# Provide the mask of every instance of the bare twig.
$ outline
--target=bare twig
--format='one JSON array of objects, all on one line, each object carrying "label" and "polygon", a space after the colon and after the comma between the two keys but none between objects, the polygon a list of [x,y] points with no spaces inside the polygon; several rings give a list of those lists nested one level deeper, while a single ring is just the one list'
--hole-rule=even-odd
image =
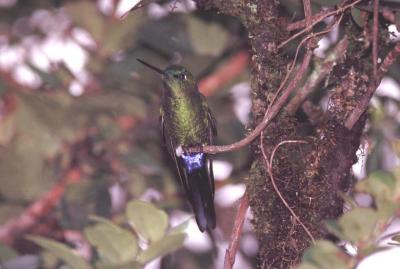
[{"label": "bare twig", "polygon": [[292,209],[287,202],[279,190],[279,189],[276,184],[273,173],[273,165],[272,167],[274,157],[276,152],[279,148],[281,146],[285,144],[294,143],[307,143],[306,141],[298,140],[289,140],[281,141],[273,150],[269,160],[265,152],[264,147],[263,140],[264,140],[263,136],[263,132],[261,132],[260,139],[260,145],[262,154],[267,166],[267,169],[271,182],[276,193],[284,205],[297,222],[298,222],[309,237],[311,241],[315,244],[315,240],[313,236],[309,230],[300,219],[297,215]]},{"label": "bare twig", "polygon": [[233,268],[233,265],[235,261],[235,258],[238,246],[241,233],[246,215],[247,210],[249,206],[248,195],[247,197],[246,191],[245,193],[241,199],[239,207],[236,216],[233,228],[229,245],[226,251],[224,262],[224,269],[229,269]]},{"label": "bare twig", "polygon": [[376,80],[377,78],[378,55],[378,29],[379,4],[379,0],[374,0],[373,20],[372,40],[372,49],[373,69],[373,79]]},{"label": "bare twig", "polygon": [[347,129],[351,130],[361,116],[366,110],[368,108],[369,102],[380,83],[383,77],[399,55],[400,55],[400,41],[395,46],[387,55],[377,71],[376,79],[372,81],[367,90],[367,91],[361,100],[358,106],[357,106],[346,120],[345,125]]},{"label": "bare twig", "polygon": [[323,63],[316,65],[315,70],[312,72],[307,81],[300,91],[292,98],[286,107],[286,113],[293,115],[304,101],[310,93],[312,93],[324,78],[330,73],[332,69],[339,60],[345,56],[345,52],[347,48],[348,44],[348,40],[346,36],[345,36],[325,58]]},{"label": "bare twig", "polygon": [[[326,15],[329,13],[335,10],[331,8],[329,8],[318,13],[313,16],[312,16],[311,20],[312,22],[316,21],[321,22],[328,16],[330,16],[331,15]],[[291,31],[299,29],[306,27],[306,19],[302,19],[302,20],[289,24],[286,29],[289,31]]]},{"label": "bare twig", "polygon": [[341,14],[348,9],[359,3],[364,0],[357,0],[349,4],[339,7],[335,10],[327,13],[323,16],[314,21],[314,19],[311,24],[302,30],[293,35],[289,38],[277,46],[277,49],[280,49],[299,36],[309,31],[317,24],[322,21],[327,17]]}]

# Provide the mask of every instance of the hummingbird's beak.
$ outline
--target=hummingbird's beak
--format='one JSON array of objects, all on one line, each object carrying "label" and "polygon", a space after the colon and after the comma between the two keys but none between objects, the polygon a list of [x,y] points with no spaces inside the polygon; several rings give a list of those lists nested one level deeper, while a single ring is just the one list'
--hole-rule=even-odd
[{"label": "hummingbird's beak", "polygon": [[165,75],[164,71],[146,62],[142,60],[137,58],[136,60],[138,61],[149,68],[153,70],[162,75]]}]

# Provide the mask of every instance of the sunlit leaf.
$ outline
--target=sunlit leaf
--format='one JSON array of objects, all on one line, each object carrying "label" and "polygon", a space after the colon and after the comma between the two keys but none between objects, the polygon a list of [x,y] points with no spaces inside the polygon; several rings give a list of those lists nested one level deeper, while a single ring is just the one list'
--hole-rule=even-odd
[{"label": "sunlit leaf", "polygon": [[227,45],[228,38],[229,36],[227,31],[218,24],[206,22],[197,18],[192,16],[187,19],[188,31],[189,36],[191,44],[194,49],[198,54],[203,55],[212,55],[216,56],[221,54],[224,49]]},{"label": "sunlit leaf", "polygon": [[149,241],[154,242],[160,240],[166,233],[168,226],[168,218],[167,214],[150,203],[143,202],[143,201],[136,200],[128,203],[126,210],[126,214],[129,222],[138,233],[144,238]]},{"label": "sunlit leaf", "polygon": [[137,254],[138,250],[138,244],[136,238],[133,233],[118,226],[111,223],[111,222],[102,220],[101,223],[95,224],[95,225],[85,229],[84,232],[85,236],[91,244],[95,246],[98,252],[101,259],[101,264],[108,265],[116,265],[128,263],[133,262]]},{"label": "sunlit leaf", "polygon": [[167,235],[166,237],[159,241],[150,244],[148,248],[139,254],[138,261],[144,264],[158,257],[160,257],[172,252],[181,247],[183,243],[185,238],[185,234],[177,233],[179,234],[175,234]]},{"label": "sunlit leaf", "polygon": [[347,240],[354,243],[361,241],[365,241],[371,237],[378,221],[379,220],[379,216],[377,212],[371,209],[367,208],[356,208],[346,213],[339,218],[338,223],[345,238]]},{"label": "sunlit leaf", "polygon": [[330,269],[340,269],[353,268],[349,263],[350,257],[345,254],[334,244],[332,242],[323,240],[324,241],[317,241],[316,244],[311,247],[305,251],[303,257],[302,261],[306,263],[307,267],[300,267],[303,269],[323,268]]},{"label": "sunlit leaf", "polygon": [[389,210],[395,210],[396,206],[395,202],[400,195],[400,184],[392,174],[382,171],[377,171],[372,173],[365,179],[357,183],[356,188],[357,191],[366,192],[372,194],[377,205],[378,205],[378,209],[388,210],[387,214],[391,214],[394,213]]}]

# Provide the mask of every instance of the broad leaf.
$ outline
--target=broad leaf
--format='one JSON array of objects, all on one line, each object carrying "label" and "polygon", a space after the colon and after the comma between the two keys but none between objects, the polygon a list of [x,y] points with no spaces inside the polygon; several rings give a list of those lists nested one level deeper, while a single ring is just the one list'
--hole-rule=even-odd
[{"label": "broad leaf", "polygon": [[101,222],[91,227],[85,229],[84,232],[85,236],[91,244],[95,246],[98,252],[101,259],[101,264],[108,265],[118,265],[131,262],[135,259],[138,252],[138,244],[136,238],[133,233],[118,226],[106,220],[102,220]]},{"label": "broad leaf", "polygon": [[185,238],[185,234],[179,233],[181,234],[175,234],[167,235],[166,237],[159,241],[153,243],[149,245],[147,249],[140,253],[138,260],[141,263],[147,263],[156,258],[159,257],[163,256],[174,251],[182,246]]},{"label": "broad leaf", "polygon": [[150,203],[143,202],[143,201],[136,200],[128,203],[126,211],[126,214],[129,222],[133,227],[137,233],[145,239],[151,242],[157,241],[164,237],[166,233],[168,226],[168,218],[167,214]]}]

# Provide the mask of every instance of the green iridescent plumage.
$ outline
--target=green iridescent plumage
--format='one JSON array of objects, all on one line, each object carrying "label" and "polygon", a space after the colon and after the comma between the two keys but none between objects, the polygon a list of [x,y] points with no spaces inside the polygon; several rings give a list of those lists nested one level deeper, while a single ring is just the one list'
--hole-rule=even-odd
[{"label": "green iridescent plumage", "polygon": [[198,226],[201,231],[209,230],[215,228],[216,220],[213,199],[214,201],[214,181],[212,165],[212,161],[209,156],[203,153],[185,153],[183,149],[193,146],[212,144],[217,131],[214,119],[203,95],[198,91],[197,82],[189,71],[183,67],[174,65],[168,67],[163,71],[141,60],[139,61],[162,75],[164,87],[161,105],[161,126],[163,139],[168,151],[176,166],[177,172],[188,199],[193,208]]}]

